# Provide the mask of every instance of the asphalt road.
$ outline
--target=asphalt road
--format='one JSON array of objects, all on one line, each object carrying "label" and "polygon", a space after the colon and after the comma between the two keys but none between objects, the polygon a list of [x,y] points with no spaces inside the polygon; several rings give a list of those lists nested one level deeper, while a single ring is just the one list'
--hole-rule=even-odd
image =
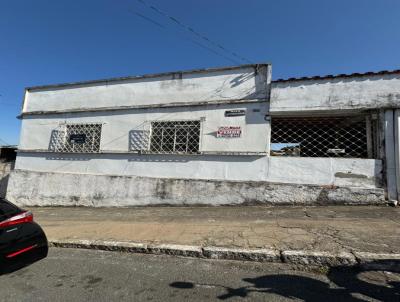
[{"label": "asphalt road", "polygon": [[255,301],[347,301],[400,301],[400,274],[395,272],[373,271],[362,272],[346,269],[337,269],[326,272],[307,272],[295,270],[291,267],[280,264],[264,264],[247,262],[208,260],[137,254],[71,249],[59,249],[51,248],[47,258],[30,266],[10,274],[0,275],[0,301],[152,301],[236,301],[240,300]]}]

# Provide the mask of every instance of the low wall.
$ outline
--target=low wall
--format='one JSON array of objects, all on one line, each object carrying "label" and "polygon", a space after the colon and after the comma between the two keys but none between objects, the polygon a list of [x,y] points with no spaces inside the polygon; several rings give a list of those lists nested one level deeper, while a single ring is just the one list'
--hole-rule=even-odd
[{"label": "low wall", "polygon": [[131,176],[121,176],[67,173],[39,172],[20,170],[13,170],[10,176],[7,197],[11,201],[22,206],[95,206],[93,207],[156,205],[166,204],[171,205],[223,205],[246,204],[269,204],[273,205],[296,204],[300,205],[357,204],[385,204],[384,189],[309,185],[275,183],[260,181],[230,181],[158,178]]},{"label": "low wall", "polygon": [[193,155],[187,156],[179,155],[98,154],[33,153],[19,152],[16,163],[16,169],[42,172],[132,176],[155,178],[214,180],[233,181],[261,181],[272,183],[307,184],[325,186],[352,187],[369,188],[382,187],[382,161],[374,159],[286,157],[206,155]]}]

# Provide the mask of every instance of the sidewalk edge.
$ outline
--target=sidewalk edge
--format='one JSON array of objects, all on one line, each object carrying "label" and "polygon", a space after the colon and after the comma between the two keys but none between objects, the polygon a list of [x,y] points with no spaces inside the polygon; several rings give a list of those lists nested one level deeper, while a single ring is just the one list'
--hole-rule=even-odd
[{"label": "sidewalk edge", "polygon": [[233,248],[208,246],[206,247],[185,245],[169,244],[150,244],[134,242],[91,240],[68,239],[64,240],[49,240],[49,246],[61,248],[76,248],[136,253],[157,254],[212,259],[236,260],[247,261],[264,262],[285,263],[299,265],[307,265],[331,267],[338,266],[353,266],[357,265],[372,269],[400,269],[400,254],[375,253],[365,252],[345,252],[333,253],[322,251],[290,250],[278,250],[261,248],[257,249]]}]

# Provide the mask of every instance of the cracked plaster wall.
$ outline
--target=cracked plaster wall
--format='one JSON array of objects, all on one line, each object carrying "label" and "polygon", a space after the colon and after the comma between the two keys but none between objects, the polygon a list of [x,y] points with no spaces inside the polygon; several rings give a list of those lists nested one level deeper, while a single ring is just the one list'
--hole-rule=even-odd
[{"label": "cracked plaster wall", "polygon": [[50,173],[14,170],[10,177],[7,198],[21,206],[92,206],[96,207],[109,206],[131,206],[167,204],[172,205],[217,205],[240,204],[296,204],[300,205],[331,204],[384,204],[385,202],[383,190],[370,188],[334,187],[287,184],[280,184],[264,182],[242,182],[184,179],[169,179],[141,177],[94,175],[90,174]]}]

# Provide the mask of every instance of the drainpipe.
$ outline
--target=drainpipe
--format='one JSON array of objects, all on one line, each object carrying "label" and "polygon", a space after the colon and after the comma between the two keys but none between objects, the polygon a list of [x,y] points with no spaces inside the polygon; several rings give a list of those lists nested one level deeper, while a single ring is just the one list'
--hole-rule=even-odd
[{"label": "drainpipe", "polygon": [[394,125],[395,129],[394,134],[395,154],[395,161],[396,181],[397,197],[397,201],[400,201],[400,109],[396,109],[394,113]]},{"label": "drainpipe", "polygon": [[394,116],[394,110],[389,109],[385,111],[385,141],[386,169],[387,189],[389,203],[390,202],[394,204],[397,204],[398,197],[397,192],[396,169],[395,149]]}]

